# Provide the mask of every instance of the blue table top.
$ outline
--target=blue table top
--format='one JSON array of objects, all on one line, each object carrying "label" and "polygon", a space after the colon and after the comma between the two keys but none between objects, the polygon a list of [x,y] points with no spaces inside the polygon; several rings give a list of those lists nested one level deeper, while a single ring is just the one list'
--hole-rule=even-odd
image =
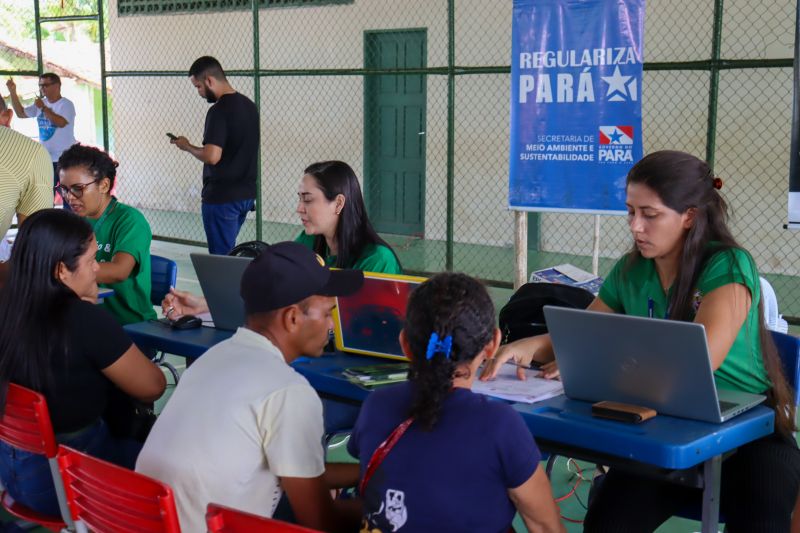
[{"label": "blue table top", "polygon": [[[586,449],[591,444],[591,452],[598,452],[669,469],[690,468],[712,457],[734,449],[753,440],[773,432],[774,412],[765,406],[756,407],[722,424],[715,424],[661,415],[640,424],[631,424],[596,418],[591,415],[591,403],[569,399],[563,395],[533,404],[512,403],[512,407],[521,414],[531,432],[536,438]],[[362,401],[369,395],[369,391],[348,381],[341,373],[344,368],[387,362],[379,359],[334,352],[318,358],[300,358],[291,365],[308,379],[313,388],[321,393],[349,400]]]},{"label": "blue table top", "polygon": [[292,367],[305,377],[314,389],[321,393],[346,399],[363,402],[371,391],[350,382],[342,375],[342,371],[347,368],[364,366],[375,364],[391,363],[393,360],[336,352],[334,353],[327,353],[318,358],[303,357],[299,358],[292,363]]},{"label": "blue table top", "polygon": [[[511,404],[521,414],[531,432],[536,438],[603,454],[671,469],[689,468],[758,438],[773,432],[774,414],[772,410],[763,406],[756,407],[722,424],[714,424],[661,415],[637,425],[595,418],[591,416],[591,403],[568,399],[564,395],[534,404]],[[318,358],[300,357],[291,365],[308,380],[312,387],[321,394],[359,403],[365,400],[370,391],[348,381],[341,373],[344,368],[391,362],[391,360],[341,353],[327,353]],[[126,331],[140,348],[153,348],[191,358],[197,358],[213,345],[230,337],[234,332],[205,327],[191,330],[176,330],[157,322],[143,322],[124,326]]]},{"label": "blue table top", "polygon": [[151,348],[189,358],[196,358],[200,356],[212,346],[232,336],[235,331],[227,331],[205,326],[194,329],[182,330],[176,330],[165,324],[155,321],[143,322],[125,325],[124,329],[136,345],[141,349]]},{"label": "blue table top", "polygon": [[591,443],[592,451],[604,453],[665,468],[676,469],[689,468],[705,460],[772,433],[774,420],[774,410],[764,406],[758,406],[721,424],[716,424],[661,415],[639,424],[631,424],[596,418],[591,415],[591,402],[572,400],[563,395],[533,404],[513,404],[513,408],[520,413],[534,436],[585,449]]}]

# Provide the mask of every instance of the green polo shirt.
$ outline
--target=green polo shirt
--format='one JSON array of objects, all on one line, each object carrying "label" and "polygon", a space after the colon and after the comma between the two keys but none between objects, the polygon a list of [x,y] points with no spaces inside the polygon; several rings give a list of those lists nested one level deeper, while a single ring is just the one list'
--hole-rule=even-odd
[{"label": "green polo shirt", "polygon": [[[363,271],[390,274],[402,274],[402,270],[398,261],[392,250],[386,246],[379,244],[368,244],[364,249],[362,253],[348,268]],[[295,240],[313,250],[315,235],[308,235],[303,230]],[[327,266],[335,266],[337,256],[331,255],[326,246],[326,253],[324,259]]]},{"label": "green polo shirt", "polygon": [[130,254],[136,263],[129,277],[121,282],[112,284],[101,284],[99,286],[114,289],[114,295],[104,300],[103,305],[123,325],[157,318],[150,299],[151,287],[150,245],[152,236],[149,224],[141,213],[136,209],[114,200],[97,220],[86,218],[94,230],[98,246],[96,257],[97,263],[110,262],[115,254],[122,252]]},{"label": "green polo shirt", "polygon": [[[736,248],[715,253],[708,259],[698,279],[693,305],[695,314],[701,304],[703,296],[724,285],[738,282],[749,289],[752,299],[748,315],[721,367],[714,372],[717,387],[761,394],[771,386],[763,363],[759,340],[758,307],[761,296],[759,276],[754,260],[746,250]],[[648,300],[653,299],[653,316],[657,318],[667,318],[668,301],[672,288],[666,293],[662,288],[656,270],[654,260],[639,257],[634,263],[626,267],[627,257],[623,257],[616,264],[601,287],[599,298],[615,312],[638,316],[648,316]]]}]

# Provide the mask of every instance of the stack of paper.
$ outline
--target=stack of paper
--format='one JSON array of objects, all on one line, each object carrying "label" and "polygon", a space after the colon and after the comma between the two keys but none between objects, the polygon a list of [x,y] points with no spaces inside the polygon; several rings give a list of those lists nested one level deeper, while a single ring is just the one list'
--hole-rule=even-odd
[{"label": "stack of paper", "polygon": [[545,400],[563,394],[563,386],[561,381],[536,377],[540,370],[525,369],[527,379],[523,380],[518,379],[516,372],[517,368],[515,365],[507,364],[502,366],[494,380],[486,381],[475,380],[471,391],[507,400],[525,403],[533,403]]}]

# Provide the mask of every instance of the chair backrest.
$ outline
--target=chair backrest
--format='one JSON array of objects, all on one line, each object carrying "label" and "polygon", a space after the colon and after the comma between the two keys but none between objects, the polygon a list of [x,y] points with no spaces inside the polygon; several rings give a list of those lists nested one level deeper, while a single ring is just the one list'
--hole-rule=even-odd
[{"label": "chair backrest", "polygon": [[210,502],[207,507],[206,520],[209,533],[248,533],[252,532],[265,533],[295,532],[300,533],[313,533],[317,531],[311,529],[281,521],[252,514]]},{"label": "chair backrest", "polygon": [[[71,529],[73,525],[67,507],[63,483],[56,462],[58,448],[45,397],[41,394],[25,387],[9,382],[7,390],[4,414],[0,420],[0,440],[16,448],[47,457],[63,522]],[[14,504],[14,509],[6,508],[15,515],[42,524],[48,521],[47,517],[18,504]]]},{"label": "chair backrest", "polygon": [[164,483],[138,473],[90,456],[62,445],[58,452],[58,461],[66,491],[69,510],[79,530],[87,529],[100,533],[110,532],[179,533],[180,527],[172,490]]},{"label": "chair backrest", "polygon": [[9,383],[6,398],[5,410],[0,422],[0,439],[14,447],[38,454],[44,455],[48,458],[56,458],[57,445],[46,401],[42,394],[16,384]]},{"label": "chair backrest", "polygon": [[153,305],[160,305],[162,301],[171,288],[175,286],[177,279],[177,262],[157,255],[151,255],[151,301]]},{"label": "chair backrest", "polygon": [[778,350],[781,360],[786,379],[795,392],[795,404],[800,406],[800,396],[797,389],[800,382],[800,338],[784,333],[772,331],[771,333]]}]

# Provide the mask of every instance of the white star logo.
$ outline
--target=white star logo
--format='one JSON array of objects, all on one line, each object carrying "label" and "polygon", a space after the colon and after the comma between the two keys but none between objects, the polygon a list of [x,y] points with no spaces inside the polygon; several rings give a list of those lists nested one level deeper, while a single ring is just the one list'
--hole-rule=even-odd
[{"label": "white star logo", "polygon": [[600,76],[609,86],[607,91],[608,101],[625,101],[628,97],[633,101],[637,101],[637,80],[632,76],[622,76],[619,66],[616,66],[612,76]]}]

